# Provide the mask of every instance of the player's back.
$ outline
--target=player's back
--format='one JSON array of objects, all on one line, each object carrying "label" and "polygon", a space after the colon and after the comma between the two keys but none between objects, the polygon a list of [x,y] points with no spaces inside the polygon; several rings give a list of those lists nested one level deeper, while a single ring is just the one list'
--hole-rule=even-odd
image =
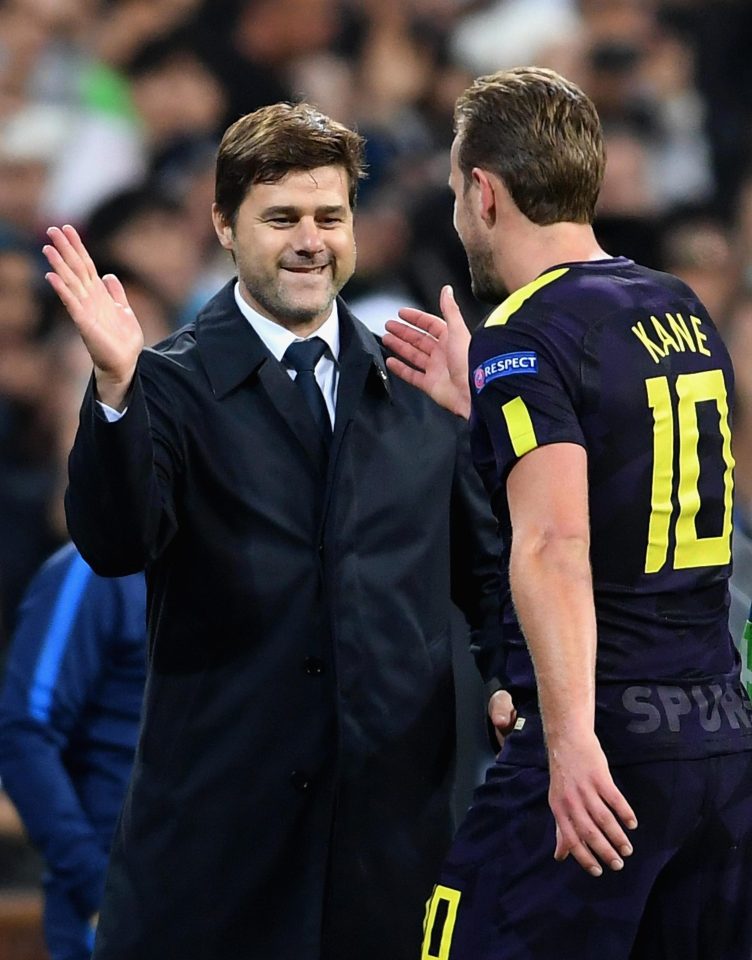
[{"label": "player's back", "polygon": [[[475,447],[503,529],[510,536],[504,491],[507,472],[532,447],[555,442],[576,442],[587,448],[593,579],[598,623],[598,683],[600,712],[610,727],[613,715],[655,735],[648,740],[661,751],[659,741],[705,720],[701,741],[752,727],[749,712],[737,692],[738,657],[727,628],[727,580],[730,572],[733,463],[729,423],[734,378],[728,354],[705,308],[689,288],[675,278],[643,268],[623,258],[555,267],[509,298],[474,337],[471,358],[476,401]],[[513,612],[506,611],[513,651],[509,667],[525,685],[521,637],[515,642]],[[693,734],[685,750],[704,754]]]}]

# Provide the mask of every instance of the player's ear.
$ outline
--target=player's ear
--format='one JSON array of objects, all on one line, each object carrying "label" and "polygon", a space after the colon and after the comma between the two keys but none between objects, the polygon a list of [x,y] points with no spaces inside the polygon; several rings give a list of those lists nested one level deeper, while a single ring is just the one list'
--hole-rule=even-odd
[{"label": "player's ear", "polygon": [[216,203],[212,204],[212,219],[215,231],[220,243],[224,249],[229,250],[233,249],[234,238],[232,226],[226,220],[223,214],[219,209]]},{"label": "player's ear", "polygon": [[473,180],[478,188],[479,204],[479,213],[481,218],[487,226],[492,227],[496,221],[497,207],[494,184],[487,172],[480,168],[476,167],[472,169]]}]

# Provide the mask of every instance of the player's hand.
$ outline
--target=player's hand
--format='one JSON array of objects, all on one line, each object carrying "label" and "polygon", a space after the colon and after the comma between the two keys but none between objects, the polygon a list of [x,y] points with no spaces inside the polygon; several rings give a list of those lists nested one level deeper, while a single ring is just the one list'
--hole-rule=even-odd
[{"label": "player's hand", "polygon": [[99,399],[116,409],[121,409],[134,374],[138,357],[144,343],[141,328],[130,306],[120,281],[113,274],[100,278],[93,262],[75,229],[67,224],[64,228],[52,227],[47,231],[51,243],[42,248],[52,270],[46,278],[64,305],[76,325],[93,362]]},{"label": "player's hand", "polygon": [[613,870],[622,870],[624,859],[632,853],[632,847],[624,828],[633,829],[638,825],[634,812],[612,779],[606,758],[594,733],[589,742],[572,747],[565,744],[553,745],[549,742],[549,758],[550,778],[549,801],[556,823],[556,845],[554,856],[555,860],[563,860],[571,854],[582,867],[594,876],[600,876],[603,871],[601,863]]},{"label": "player's hand", "polygon": [[454,297],[452,289],[448,284],[441,289],[440,306],[443,318],[414,308],[404,308],[398,311],[403,323],[392,319],[385,324],[387,332],[383,338],[384,345],[398,356],[387,358],[387,366],[395,374],[410,384],[419,388],[441,406],[468,419],[470,414],[470,394],[468,382],[468,362],[467,358],[470,336]]},{"label": "player's hand", "polygon": [[517,717],[517,712],[514,706],[511,696],[507,691],[502,689],[495,692],[491,697],[488,704],[488,716],[494,728],[496,738],[499,744],[500,749],[503,748],[506,736],[513,730]]}]

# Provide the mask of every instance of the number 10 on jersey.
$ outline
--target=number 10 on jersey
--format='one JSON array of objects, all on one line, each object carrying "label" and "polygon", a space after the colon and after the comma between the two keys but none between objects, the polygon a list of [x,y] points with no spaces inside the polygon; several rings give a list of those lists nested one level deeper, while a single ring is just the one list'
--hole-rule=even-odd
[{"label": "number 10 on jersey", "polygon": [[[646,574],[658,573],[668,561],[669,533],[674,514],[674,490],[678,504],[678,515],[675,520],[673,570],[728,564],[731,556],[732,502],[734,461],[731,449],[731,435],[728,420],[728,399],[723,372],[715,370],[677,375],[674,396],[667,376],[646,379],[648,403],[653,413],[653,463],[650,516],[645,566]],[[717,470],[723,474],[723,517],[721,533],[717,536],[697,537],[696,519],[701,506],[699,484],[700,476],[698,403],[713,401],[717,407],[721,444],[721,456],[715,464],[703,464],[703,469]],[[679,436],[678,457],[675,457],[675,429]]]}]

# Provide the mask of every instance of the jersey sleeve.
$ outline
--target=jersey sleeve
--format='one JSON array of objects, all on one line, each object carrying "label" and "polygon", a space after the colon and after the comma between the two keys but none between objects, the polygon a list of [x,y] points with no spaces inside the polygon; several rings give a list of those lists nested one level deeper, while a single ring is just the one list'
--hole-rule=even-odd
[{"label": "jersey sleeve", "polygon": [[580,390],[576,338],[563,336],[552,350],[552,342],[536,330],[510,326],[485,327],[474,334],[470,352],[470,386],[474,420],[482,422],[493,450],[498,476],[503,479],[522,456],[539,446],[563,442],[586,445],[576,411]]}]

